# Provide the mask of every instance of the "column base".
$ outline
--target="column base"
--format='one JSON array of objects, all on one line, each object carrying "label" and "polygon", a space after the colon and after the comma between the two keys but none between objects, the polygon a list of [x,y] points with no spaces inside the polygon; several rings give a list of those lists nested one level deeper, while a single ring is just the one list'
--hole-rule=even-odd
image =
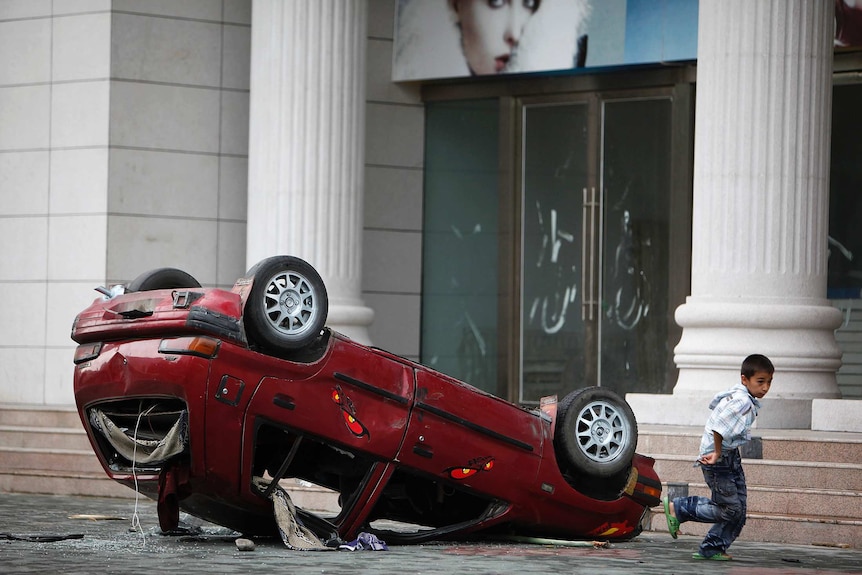
[{"label": "column base", "polygon": [[687,303],[676,309],[675,319],[683,329],[681,340],[674,350],[674,360],[679,369],[679,377],[673,395],[713,394],[728,388],[740,378],[740,366],[746,355],[759,353],[771,358],[776,370],[770,397],[786,399],[841,398],[835,375],[841,364],[842,352],[835,339],[834,332],[842,322],[841,312],[822,300],[808,300],[804,303],[770,303],[758,301],[719,301],[711,299],[690,297]]},{"label": "column base", "polygon": [[371,340],[368,329],[374,318],[374,311],[370,308],[363,305],[334,305],[330,304],[327,322],[326,325],[332,329],[364,345],[371,345]]},{"label": "column base", "polygon": [[[631,393],[626,395],[626,400],[632,408],[639,424],[702,426],[706,423],[710,413],[708,406],[715,394],[711,393],[695,394],[645,394]],[[760,401],[762,405],[757,418],[755,426],[759,428],[772,429],[812,429],[812,402],[822,400],[776,398],[766,398]]]},{"label": "column base", "polygon": [[812,430],[862,433],[862,400],[837,399],[814,399],[812,405]]}]

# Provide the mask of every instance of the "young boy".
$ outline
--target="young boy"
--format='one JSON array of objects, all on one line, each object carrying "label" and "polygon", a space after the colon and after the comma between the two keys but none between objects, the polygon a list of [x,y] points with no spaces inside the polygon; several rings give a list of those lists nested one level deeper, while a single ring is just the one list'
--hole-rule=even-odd
[{"label": "young boy", "polygon": [[738,447],[750,440],[750,429],[756,418],[759,402],[769,391],[773,379],[774,367],[769,358],[754,353],[744,360],[741,367],[741,382],[729,390],[716,395],[709,405],[711,410],[701,442],[698,460],[706,482],[711,490],[711,499],[696,496],[675,498],[670,502],[666,496],[663,501],[668,528],[672,537],[676,539],[681,523],[691,521],[714,524],[703,540],[697,553],[692,554],[694,559],[727,561],[733,558],[726,551],[739,535],[746,520],[747,500],[747,489]]}]

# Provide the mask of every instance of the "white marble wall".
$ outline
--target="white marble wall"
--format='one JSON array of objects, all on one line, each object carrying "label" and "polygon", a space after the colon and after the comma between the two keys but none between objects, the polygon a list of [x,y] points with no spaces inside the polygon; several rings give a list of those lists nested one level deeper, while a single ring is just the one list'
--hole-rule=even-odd
[{"label": "white marble wall", "polygon": [[375,318],[368,331],[374,345],[413,359],[419,359],[421,293],[424,130],[424,109],[419,97],[418,87],[391,83],[391,73],[394,19],[396,0],[370,0],[368,24],[365,201],[364,217],[362,297],[366,304],[374,310]]},{"label": "white marble wall", "polygon": [[[128,279],[150,267],[170,265],[186,268],[206,285],[230,285],[245,267],[249,53],[251,0],[0,0],[0,403],[72,404],[70,324],[75,314],[95,297],[94,285]],[[376,316],[368,331],[373,344],[414,359],[419,355],[424,114],[417,86],[391,83],[393,20],[397,0],[369,0],[366,82],[367,93],[362,286],[362,298]]]},{"label": "white marble wall", "polygon": [[186,270],[205,285],[229,286],[244,270],[248,128],[249,55],[251,5],[248,1],[151,2],[127,0],[113,3],[114,11],[111,50],[110,140],[107,268],[110,281],[127,279],[150,267],[173,266]]},{"label": "white marble wall", "polygon": [[[72,404],[70,327],[75,314],[95,298],[94,286],[128,280],[150,267],[173,266],[188,270],[205,285],[228,286],[245,271],[249,72],[251,0],[0,0],[0,319],[0,403]],[[424,113],[416,87],[397,86],[390,82],[395,0],[370,0],[368,18],[366,152],[362,298],[376,313],[368,332],[374,344],[409,357],[418,358],[421,273],[422,175]]]},{"label": "white marble wall", "polygon": [[70,326],[75,314],[93,300],[95,285],[126,280],[152,267],[173,266],[184,268],[206,285],[229,285],[244,271],[247,153],[250,0],[2,0],[0,8],[0,319],[0,403],[72,404]]},{"label": "white marble wall", "polygon": [[[42,403],[68,403],[71,398],[71,348],[69,331],[75,310],[91,299],[92,285],[104,281],[106,253],[105,232],[107,225],[107,167],[110,23],[108,12],[81,7],[81,13],[66,5],[64,14],[54,14],[51,2],[20,1],[0,3],[0,225],[0,401],[9,402]],[[86,60],[73,58],[75,52],[90,55]]]}]

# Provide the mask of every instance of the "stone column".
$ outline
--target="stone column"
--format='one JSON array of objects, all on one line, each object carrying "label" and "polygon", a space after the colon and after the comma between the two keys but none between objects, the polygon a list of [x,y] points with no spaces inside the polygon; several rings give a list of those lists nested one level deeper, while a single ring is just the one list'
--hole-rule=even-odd
[{"label": "stone column", "polygon": [[367,328],[373,320],[373,312],[361,301],[361,292],[365,111],[365,82],[367,1],[363,0],[254,0],[252,13],[247,256],[248,266],[266,257],[281,254],[300,256],[316,268],[327,285],[330,304],[328,325],[360,342],[369,343]]},{"label": "stone column", "polygon": [[694,179],[691,295],[674,316],[684,331],[674,353],[680,373],[672,398],[661,400],[633,396],[642,422],[702,424],[706,413],[704,401],[739,380],[740,363],[750,352],[769,355],[776,367],[775,383],[766,401],[785,400],[779,409],[763,409],[771,427],[805,427],[810,423],[811,399],[840,397],[835,375],[842,355],[833,335],[842,318],[826,299],[829,165],[833,42],[833,6],[831,0],[701,0],[699,6],[698,55]]}]

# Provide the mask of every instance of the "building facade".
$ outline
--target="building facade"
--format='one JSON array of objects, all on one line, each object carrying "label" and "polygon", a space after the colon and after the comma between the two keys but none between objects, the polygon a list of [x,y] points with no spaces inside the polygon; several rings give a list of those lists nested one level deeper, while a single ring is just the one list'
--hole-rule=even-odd
[{"label": "building facade", "polygon": [[[862,61],[852,48],[833,49],[836,11],[832,2],[669,2],[658,20],[646,2],[615,0],[610,16],[593,7],[569,71],[498,74],[419,70],[422,52],[402,61],[408,1],[275,0],[7,0],[0,4],[0,332],[0,403],[71,405],[71,321],[96,295],[92,288],[130,280],[146,269],[169,266],[187,270],[206,286],[230,287],[258,258],[286,252],[313,262],[327,283],[332,303],[331,326],[359,339],[438,368],[497,395],[525,404],[587,385],[602,385],[629,396],[640,422],[702,423],[701,397],[732,383],[745,350],[767,352],[779,371],[774,392],[784,405],[773,425],[858,430],[862,384],[862,318],[856,310],[862,279],[853,269],[862,239],[855,221],[857,99]],[[601,18],[621,23],[623,31],[676,22],[682,38],[696,38],[696,54],[662,52],[589,27]],[[546,0],[535,17],[556,4]],[[620,60],[601,60],[618,50]]]}]

